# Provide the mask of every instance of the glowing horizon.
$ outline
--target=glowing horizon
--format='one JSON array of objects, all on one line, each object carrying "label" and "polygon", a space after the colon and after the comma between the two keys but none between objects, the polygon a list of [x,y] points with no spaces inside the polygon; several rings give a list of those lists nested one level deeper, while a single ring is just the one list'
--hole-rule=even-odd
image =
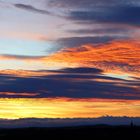
[{"label": "glowing horizon", "polygon": [[[139,117],[140,115],[139,111],[140,107],[136,105],[139,105],[140,101],[123,100],[93,99],[80,99],[62,98],[58,98],[30,99],[24,98],[22,99],[0,99],[0,118],[3,119],[10,119],[31,118],[94,118],[104,116],[106,115],[111,116],[118,116]],[[127,109],[125,112],[123,110]],[[137,106],[136,108],[134,107]]]}]

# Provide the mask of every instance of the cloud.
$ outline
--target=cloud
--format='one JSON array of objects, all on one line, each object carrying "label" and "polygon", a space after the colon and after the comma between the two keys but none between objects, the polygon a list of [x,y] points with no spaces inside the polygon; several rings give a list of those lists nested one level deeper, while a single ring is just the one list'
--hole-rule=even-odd
[{"label": "cloud", "polygon": [[[0,56],[0,60],[11,60],[27,62],[29,64],[35,64],[36,62],[42,65],[46,68],[50,69],[54,69],[80,67],[90,67],[100,69],[107,73],[116,73],[122,75],[122,74],[126,74],[135,76],[139,76],[140,68],[140,63],[139,57],[140,53],[139,41],[134,41],[130,40],[126,41],[124,40],[120,41],[118,40],[100,44],[86,44],[86,39],[85,41],[85,45],[78,45],[80,44],[84,44],[82,38],[67,38],[57,41],[61,44],[66,47],[48,56],[28,56],[8,55],[2,55]],[[92,38],[89,38],[88,42],[91,43],[89,40],[93,41]],[[78,39],[83,42],[77,42]],[[67,46],[67,44],[69,45],[71,46]],[[76,42],[73,41],[75,40]],[[66,48],[69,47],[71,48]]]},{"label": "cloud", "polygon": [[[67,0],[50,0],[48,4],[50,6],[57,9],[57,11],[61,11],[58,13],[61,13],[62,17],[71,22],[75,25],[75,29],[70,30],[66,30],[68,34],[69,33],[75,34],[70,38],[74,40],[67,43],[71,44],[68,46],[78,45],[82,45],[87,43],[89,41],[89,43],[93,43],[90,39],[91,35],[96,37],[95,42],[96,43],[101,43],[105,41],[106,43],[107,38],[111,40],[115,40],[119,38],[121,39],[138,38],[139,34],[137,29],[135,29],[136,27],[139,29],[140,22],[139,18],[140,14],[140,3],[136,0],[110,0],[107,2],[104,0],[99,1],[95,0],[79,0],[75,2],[74,0],[69,1]],[[65,41],[61,40],[64,42],[60,44],[66,46]],[[101,25],[100,28],[94,28],[99,25]],[[80,29],[76,28],[78,27],[82,26],[82,29]],[[81,36],[79,37],[73,37],[77,35]],[[85,36],[86,35],[85,39],[83,36]],[[89,40],[87,42],[85,40]],[[112,28],[109,27],[112,26]],[[86,29],[83,28],[86,27]],[[68,37],[67,40],[68,42]]]},{"label": "cloud", "polygon": [[60,73],[62,72],[63,73],[75,73],[79,74],[86,73],[91,74],[89,73],[94,74],[99,74],[97,73],[101,74],[99,73],[104,72],[102,70],[94,68],[88,68],[82,67],[84,68],[80,67],[82,68],[68,68],[57,71],[59,70],[56,71]]},{"label": "cloud", "polygon": [[[136,100],[140,99],[140,89],[139,91],[140,84],[139,80],[134,79],[130,81],[126,79],[114,78],[110,76],[103,75],[101,70],[93,68],[75,68],[71,69],[65,69],[54,72],[55,71],[48,71],[48,75],[41,75],[41,74],[30,76],[27,75],[23,76],[9,74],[1,74],[0,77],[1,80],[0,85],[0,93],[15,93],[15,95],[9,94],[0,94],[0,97],[6,97],[6,98],[10,97],[14,98],[16,97],[20,97],[20,93],[28,93],[28,96],[25,95],[21,97],[25,97],[29,97],[29,94],[33,95],[34,93],[39,93],[33,96],[35,97],[33,98],[45,98],[58,97],[79,98],[88,98],[121,99],[127,99]],[[39,74],[43,71],[38,71]]]},{"label": "cloud", "polygon": [[[129,80],[117,77],[116,78],[108,75],[103,74],[103,71],[99,69],[86,67],[81,67],[77,68],[68,68],[60,70],[52,71],[44,71],[46,70],[38,71],[26,71],[18,70],[14,73],[13,71],[9,72],[10,70],[0,73],[0,118],[5,118],[12,119],[33,117],[38,118],[47,118],[51,117],[55,118],[82,117],[98,117],[107,114],[115,116],[139,116],[139,111],[140,87],[140,79],[133,78]],[[127,109],[127,111],[123,111]]]},{"label": "cloud", "polygon": [[127,34],[126,36],[128,36],[128,34],[133,33],[132,32],[132,30],[126,29],[122,27],[123,28],[119,27],[121,28],[116,27],[112,28],[114,27],[111,28],[108,27],[104,28],[94,29],[90,28],[84,29],[72,30],[68,30],[66,31],[70,33],[81,34],[94,34],[98,35],[96,34],[103,35],[104,34],[109,35],[113,34],[116,35],[114,34],[118,35],[117,34],[121,36],[125,34]]},{"label": "cloud", "polygon": [[[8,69],[10,70],[0,70],[0,75],[12,75],[14,77],[31,77],[46,76],[52,74],[56,74],[56,71],[51,71],[47,70],[49,71],[43,70],[45,71],[41,70],[40,71],[26,70],[20,70],[20,73],[19,70],[12,70]],[[12,80],[14,80],[13,78]]]},{"label": "cloud", "polygon": [[70,47],[75,47],[87,44],[98,44],[110,42],[110,41],[120,39],[125,39],[126,37],[127,36],[122,37],[124,36],[118,37],[120,36],[115,36],[115,35],[113,36],[91,36],[75,37],[59,38],[60,39],[56,40],[56,43],[58,47],[59,50],[59,48]]},{"label": "cloud", "polygon": [[92,10],[89,10],[75,11],[70,12],[70,15],[67,17],[70,18],[71,20],[88,21],[89,21],[97,23],[112,23],[116,24],[117,23],[121,24],[136,25],[140,25],[140,21],[139,19],[140,13],[139,15],[140,11],[140,7],[134,6],[128,6],[124,7],[116,7],[108,8],[110,7],[102,8],[103,7]]},{"label": "cloud", "polygon": [[95,8],[97,6],[103,6],[101,7],[108,6],[113,6],[128,5],[139,5],[140,3],[138,0],[107,0],[109,1],[103,0],[98,1],[100,0],[77,0],[79,1],[72,0],[68,1],[70,0],[49,0],[49,3],[47,3],[51,6],[62,8],[66,7],[67,8]]},{"label": "cloud", "polygon": [[18,97],[34,97],[38,95],[38,93],[24,93],[20,92],[22,93],[9,92],[0,92],[0,96],[11,96],[16,98],[16,97],[20,98]]},{"label": "cloud", "polygon": [[[31,12],[40,14],[49,15],[54,15],[50,12],[49,11],[49,10],[37,8],[39,4],[36,4],[36,2],[33,3],[32,1],[27,2],[15,3],[17,2],[13,3],[15,2],[10,2],[0,1],[0,7],[9,8],[13,8],[13,5],[16,9],[17,8]],[[40,1],[41,5],[44,4],[42,5],[46,5],[45,2],[46,1]]]},{"label": "cloud", "polygon": [[34,7],[30,5],[22,4],[14,4],[14,6],[20,9],[26,10],[32,12],[41,14],[50,15],[50,12],[46,10],[42,10]]},{"label": "cloud", "polygon": [[121,73],[121,72],[125,73],[134,74],[139,73],[140,69],[139,65],[140,65],[139,55],[140,50],[139,43],[138,41],[113,41],[108,43],[97,45],[91,45],[89,44],[73,48],[67,48],[62,51],[56,53],[43,59],[44,59],[44,62],[48,63],[50,67],[50,65],[55,63],[56,66],[62,66],[67,67],[71,66],[76,67],[80,66],[91,67],[95,67],[101,69],[105,72],[110,72]]},{"label": "cloud", "polygon": [[0,55],[0,59],[3,60],[8,60],[12,59],[17,60],[27,60],[25,59],[29,60],[33,60],[43,58],[43,56],[32,56],[18,55],[8,55],[4,54],[6,55],[2,54],[4,55]]},{"label": "cloud", "polygon": [[136,1],[138,0],[131,1],[133,0],[125,0],[121,1],[115,0],[109,0],[107,3],[106,0],[96,1],[98,0],[80,0],[75,2],[74,0],[70,1],[66,0],[50,0],[49,5],[56,8],[61,9],[65,9],[64,15],[66,15],[65,18],[68,19],[76,21],[82,21],[84,22],[89,21],[92,23],[107,23],[112,24],[110,23],[117,24],[115,23],[122,24],[135,25],[139,26],[140,24],[139,15],[140,17],[140,2]]}]

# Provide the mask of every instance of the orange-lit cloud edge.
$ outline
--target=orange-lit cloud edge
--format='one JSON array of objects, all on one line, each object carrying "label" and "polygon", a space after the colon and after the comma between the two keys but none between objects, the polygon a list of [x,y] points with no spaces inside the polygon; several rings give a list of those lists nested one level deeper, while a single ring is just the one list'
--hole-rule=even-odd
[{"label": "orange-lit cloud edge", "polygon": [[44,61],[48,64],[58,64],[63,65],[67,67],[73,66],[74,67],[93,67],[101,69],[106,73],[128,73],[133,75],[133,74],[138,76],[140,71],[140,42],[136,41],[115,41],[105,44],[103,44],[96,46],[88,44],[77,48],[72,48],[66,49],[63,51],[55,54],[49,57],[43,58]]},{"label": "orange-lit cloud edge", "polygon": [[[31,63],[38,62],[45,66],[47,70],[48,69],[57,69],[71,67],[92,67],[102,69],[105,73],[126,74],[138,77],[140,72],[140,42],[138,41],[131,40],[129,41],[114,41],[104,44],[97,45],[93,45],[89,44],[73,48],[67,48],[53,54],[49,56],[43,57],[29,57],[25,58],[13,56],[0,56],[0,60],[13,60],[25,61],[29,64]],[[6,73],[7,71],[0,71],[0,73]],[[10,71],[7,73],[10,74]],[[11,71],[12,75],[13,71]],[[32,74],[34,73],[29,72]]]}]

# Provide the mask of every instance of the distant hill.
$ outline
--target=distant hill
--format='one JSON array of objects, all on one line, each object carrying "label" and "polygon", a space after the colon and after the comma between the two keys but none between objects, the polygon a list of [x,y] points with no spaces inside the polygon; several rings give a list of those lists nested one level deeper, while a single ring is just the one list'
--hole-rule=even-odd
[{"label": "distant hill", "polygon": [[122,125],[130,125],[132,123],[136,126],[140,126],[140,117],[120,117],[104,116],[106,117],[94,118],[63,118],[65,119],[55,118],[56,119],[48,118],[42,119],[36,118],[32,118],[18,119],[14,120],[0,119],[0,128],[17,128],[34,127],[59,127],[76,126],[85,126],[102,125],[113,125],[117,126]]}]

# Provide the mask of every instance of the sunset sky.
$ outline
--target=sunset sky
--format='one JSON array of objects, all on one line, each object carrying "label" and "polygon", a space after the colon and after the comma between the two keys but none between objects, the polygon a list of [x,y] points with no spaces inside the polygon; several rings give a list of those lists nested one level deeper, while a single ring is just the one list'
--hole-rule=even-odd
[{"label": "sunset sky", "polygon": [[0,0],[0,87],[0,119],[40,118],[93,118],[105,116],[124,117],[122,116],[133,117],[140,117],[140,39],[140,0],[38,0]]}]

